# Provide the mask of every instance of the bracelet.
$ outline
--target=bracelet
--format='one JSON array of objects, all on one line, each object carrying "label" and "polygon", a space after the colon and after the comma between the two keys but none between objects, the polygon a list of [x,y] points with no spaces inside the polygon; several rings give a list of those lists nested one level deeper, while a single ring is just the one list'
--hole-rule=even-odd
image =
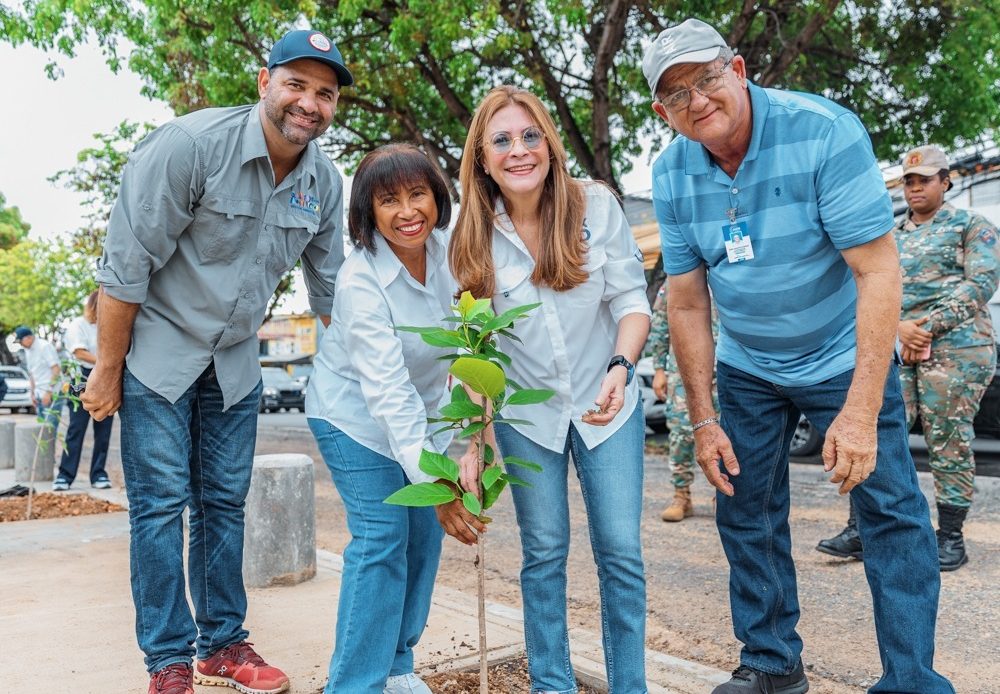
[{"label": "bracelet", "polygon": [[700,421],[692,425],[692,431],[696,431],[699,429],[712,424],[719,424],[720,422],[718,417],[713,416]]}]

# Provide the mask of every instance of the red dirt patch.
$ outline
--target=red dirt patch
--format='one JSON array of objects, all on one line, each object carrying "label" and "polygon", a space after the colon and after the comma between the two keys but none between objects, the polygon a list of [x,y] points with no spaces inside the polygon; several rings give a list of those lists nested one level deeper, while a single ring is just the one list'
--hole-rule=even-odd
[{"label": "red dirt patch", "polygon": [[[490,692],[503,692],[507,694],[527,694],[530,690],[530,682],[527,671],[527,659],[522,656],[490,666],[488,671],[489,687]],[[463,672],[441,673],[425,678],[425,682],[435,694],[479,694],[479,672],[474,672]],[[598,694],[598,690],[579,683],[579,694]]]},{"label": "red dirt patch", "polygon": [[[124,511],[124,508],[114,503],[94,498],[84,494],[59,494],[47,492],[34,495],[32,503],[32,519],[40,519],[99,514]],[[27,505],[27,497],[0,498],[0,522],[21,521],[25,520]]]}]

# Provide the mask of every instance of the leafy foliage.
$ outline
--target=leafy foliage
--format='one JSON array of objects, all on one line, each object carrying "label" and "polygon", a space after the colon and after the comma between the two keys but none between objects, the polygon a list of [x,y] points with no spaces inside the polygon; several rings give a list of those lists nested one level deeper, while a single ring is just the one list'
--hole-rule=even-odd
[{"label": "leafy foliage", "polygon": [[[521,388],[506,378],[503,368],[505,361],[489,355],[489,350],[499,354],[494,342],[495,335],[502,330],[506,330],[541,304],[532,304],[511,309],[498,317],[492,311],[489,300],[475,300],[469,292],[464,292],[453,309],[458,321],[454,330],[437,327],[401,327],[397,329],[418,333],[427,344],[437,347],[458,347],[459,353],[448,371],[462,382],[452,389],[450,402],[440,408],[439,416],[431,418],[431,422],[446,423],[442,430],[456,430],[460,438],[475,437],[480,463],[480,490],[477,494],[436,483],[427,483],[407,486],[386,498],[386,503],[408,506],[434,505],[460,499],[467,510],[477,516],[492,506],[508,484],[528,484],[506,472],[498,465],[494,449],[483,440],[483,432],[507,404],[531,404],[543,402],[555,394],[550,390]],[[448,457],[425,449],[419,462],[420,469],[429,475],[458,484],[460,466]],[[542,470],[538,464],[513,457],[512,464],[536,471]],[[474,402],[465,387],[484,397],[481,403]],[[449,491],[446,499],[442,489]]]},{"label": "leafy foliage", "polygon": [[358,82],[342,95],[337,127],[326,141],[329,150],[349,163],[389,140],[414,140],[435,156],[453,180],[457,180],[462,147],[474,107],[491,87],[507,81],[533,90],[548,103],[579,172],[616,186],[645,140],[658,150],[665,127],[649,113],[650,94],[639,69],[644,44],[666,25],[694,15],[716,26],[747,60],[751,77],[760,84],[821,93],[858,112],[871,132],[878,156],[890,159],[909,146],[931,141],[946,146],[973,139],[1000,122],[1000,65],[995,38],[1000,34],[1000,0],[768,0],[764,2],[687,0],[298,0],[198,3],[110,0],[37,0],[12,7],[0,5],[0,34],[15,45],[25,42],[69,56],[80,43],[96,35],[113,70],[120,68],[129,45],[128,66],[144,79],[146,95],[167,101],[177,112],[257,100],[254,77],[276,39],[293,26],[308,25],[327,32],[342,50]]},{"label": "leafy foliage", "polygon": [[19,209],[15,206],[6,207],[6,197],[0,192],[0,250],[7,250],[25,239],[31,227],[22,217]]}]

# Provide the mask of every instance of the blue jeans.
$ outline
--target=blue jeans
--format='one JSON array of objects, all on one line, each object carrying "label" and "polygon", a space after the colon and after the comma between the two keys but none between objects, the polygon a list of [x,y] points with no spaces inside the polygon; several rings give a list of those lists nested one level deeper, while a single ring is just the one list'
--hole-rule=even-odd
[{"label": "blue jeans", "polygon": [[[781,387],[719,362],[717,369],[722,425],[732,444],[740,464],[741,474],[731,478],[736,496],[717,495],[716,523],[730,566],[730,597],[735,636],[744,643],[741,664],[776,675],[790,673],[801,658],[802,642],[796,631],[799,609],[788,519],[790,502],[789,491],[788,448],[801,411],[824,435],[845,402],[854,371],[849,371],[818,384],[805,387]],[[884,675],[868,692],[923,694],[954,693],[949,682],[933,670],[934,640],[940,581],[936,541],[910,452],[897,366],[893,363],[886,382],[882,409],[879,415],[877,465],[874,474],[851,491],[865,553],[864,566],[872,594],[875,626]]]},{"label": "blue jeans", "polygon": [[[195,653],[202,659],[228,645],[247,639],[248,633],[243,627],[247,602],[242,576],[244,504],[251,479],[261,385],[224,412],[222,395],[212,365],[172,404],[137,380],[126,368],[124,373],[122,406],[120,410],[122,458],[131,527],[130,555],[132,592],[136,611],[136,632],[148,671],[153,672],[176,662],[189,662]],[[185,596],[183,510],[190,507],[188,576],[195,612],[193,619]]]},{"label": "blue jeans", "polygon": [[309,418],[308,422],[345,507],[351,539],[344,552],[344,562],[335,633],[335,646],[330,665],[325,693],[381,694],[388,677],[414,672],[413,649],[422,634],[428,618],[444,533],[432,508],[412,508],[383,504],[384,499],[409,483],[399,463],[359,444],[326,420]]},{"label": "blue jeans", "polygon": [[571,663],[566,610],[566,568],[570,538],[567,484],[569,459],[571,452],[587,512],[590,540],[597,567],[601,604],[602,634],[610,694],[643,694],[646,690],[644,651],[646,600],[644,568],[641,554],[640,525],[642,507],[644,420],[641,402],[618,431],[593,449],[588,451],[572,423],[563,452],[554,452],[535,443],[507,425],[497,423],[496,432],[501,454],[530,460],[543,466],[538,474],[511,466],[508,471],[528,481],[531,487],[513,486],[512,490],[524,558],[520,575],[525,625],[525,635],[532,691],[571,693],[578,691]]},{"label": "blue jeans", "polygon": [[[114,417],[107,417],[100,422],[94,421],[80,402],[69,402],[69,422],[65,438],[58,476],[71,484],[75,479],[80,461],[84,441],[88,424],[93,423],[94,442],[89,475],[91,483],[107,478],[106,463]],[[83,368],[83,377],[89,376],[91,369]]]}]

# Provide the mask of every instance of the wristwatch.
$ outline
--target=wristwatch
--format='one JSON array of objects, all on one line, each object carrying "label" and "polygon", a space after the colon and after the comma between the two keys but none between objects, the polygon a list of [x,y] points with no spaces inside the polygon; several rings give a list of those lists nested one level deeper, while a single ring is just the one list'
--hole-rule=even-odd
[{"label": "wristwatch", "polygon": [[627,370],[627,376],[626,385],[630,384],[633,378],[635,370],[635,365],[629,361],[622,355],[614,355],[610,361],[606,370],[610,372],[612,368],[619,365],[624,366]]}]

